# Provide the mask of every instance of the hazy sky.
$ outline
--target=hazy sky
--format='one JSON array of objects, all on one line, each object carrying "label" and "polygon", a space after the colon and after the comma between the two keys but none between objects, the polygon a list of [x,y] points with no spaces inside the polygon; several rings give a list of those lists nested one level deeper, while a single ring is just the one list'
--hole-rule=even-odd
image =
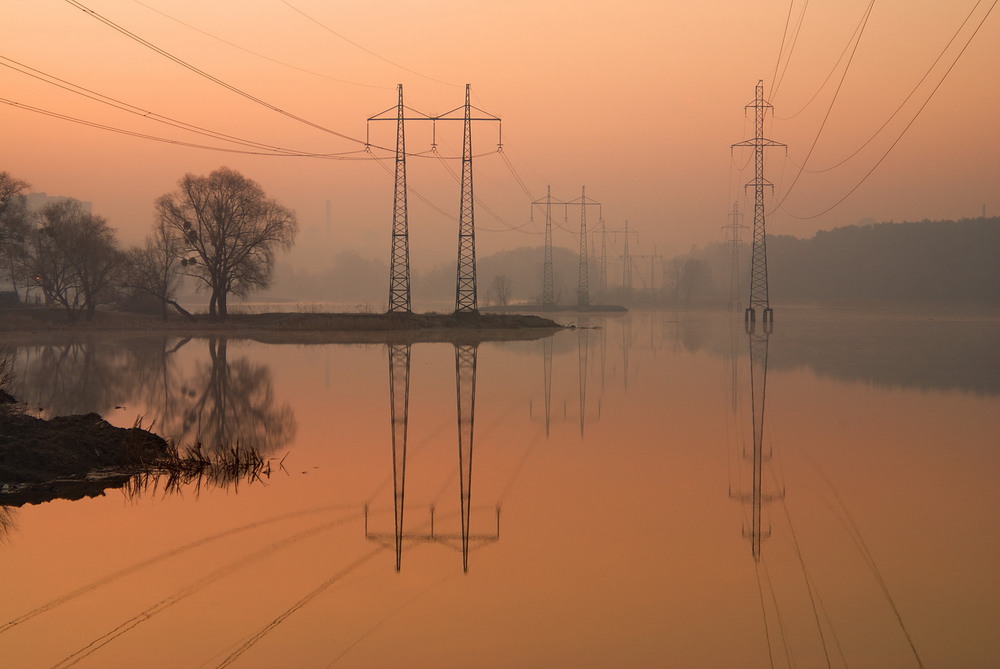
[{"label": "hazy sky", "polygon": [[[928,100],[995,0],[860,0],[671,2],[667,1],[591,2],[575,0],[329,2],[325,0],[84,0],[82,4],[189,64],[271,105],[363,142],[368,117],[395,105],[397,83],[403,83],[407,106],[435,115],[462,105],[465,83],[472,84],[474,105],[503,118],[504,152],[533,195],[578,198],[581,185],[601,204],[607,227],[639,229],[639,253],[675,253],[719,238],[734,201],[742,200],[749,150],[729,147],[753,135],[752,119],[743,113],[760,78],[775,109],[765,134],[789,148],[768,150],[766,172],[777,188],[767,230],[801,236],[864,219],[909,220],[969,217],[1000,212],[1000,14],[991,14],[935,94]],[[81,125],[9,105],[10,101],[130,131],[196,143],[241,148],[108,107],[11,69],[15,62],[151,112],[256,142],[309,152],[329,153],[362,150],[361,144],[282,116],[186,69],[62,0],[5,0],[0,32],[3,141],[0,168],[30,182],[34,190],[91,201],[129,243],[141,239],[151,223],[153,202],[187,172],[205,174],[224,164],[240,171],[298,214],[302,228],[297,255],[316,260],[345,247],[371,257],[388,256],[392,200],[392,177],[376,161],[242,155],[160,143]],[[475,129],[475,181],[479,254],[542,242],[540,210],[529,225],[529,200],[496,150],[497,124],[479,123]],[[411,254],[417,268],[455,257],[458,223],[410,197]],[[410,184],[435,204],[457,216],[459,162],[413,157],[408,164]],[[461,122],[438,125],[439,150],[446,156],[461,154]],[[814,219],[862,180],[926,102],[921,114],[872,175],[841,205]],[[409,151],[430,149],[429,123],[407,126]],[[394,123],[372,124],[372,143],[393,145]],[[559,223],[576,230],[580,212],[556,210]],[[863,145],[888,120],[888,125],[869,145],[840,167],[824,172]],[[557,229],[556,244],[574,248],[579,242]],[[856,50],[851,38],[873,4]],[[588,225],[597,228],[597,211],[589,210]],[[326,201],[332,214],[327,234]]]}]

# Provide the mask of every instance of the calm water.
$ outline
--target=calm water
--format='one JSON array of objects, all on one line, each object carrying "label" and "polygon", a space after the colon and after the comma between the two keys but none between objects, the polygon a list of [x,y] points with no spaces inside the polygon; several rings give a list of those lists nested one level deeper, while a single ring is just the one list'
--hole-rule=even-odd
[{"label": "calm water", "polygon": [[37,344],[17,340],[18,395],[44,416],[97,410],[120,426],[137,419],[182,442],[254,444],[275,460],[272,474],[261,482],[127,496],[117,489],[97,498],[3,510],[0,665],[15,667],[827,667],[986,667],[1000,655],[1000,590],[996,568],[1000,549],[1000,313],[784,309],[771,336],[751,339],[722,313],[645,312],[580,320],[588,327],[536,341],[411,346],[276,345],[234,340],[131,338]]}]

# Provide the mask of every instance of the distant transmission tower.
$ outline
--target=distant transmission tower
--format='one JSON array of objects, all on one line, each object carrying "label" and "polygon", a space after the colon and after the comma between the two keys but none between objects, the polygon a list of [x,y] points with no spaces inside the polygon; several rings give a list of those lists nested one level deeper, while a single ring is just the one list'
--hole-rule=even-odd
[{"label": "distant transmission tower", "polygon": [[729,225],[722,227],[726,234],[726,239],[731,245],[731,263],[729,309],[731,313],[739,306],[739,295],[741,288],[739,261],[741,238],[742,230],[748,226],[741,224],[741,213],[738,208],[738,204],[734,202]]},{"label": "distant transmission tower", "polygon": [[580,205],[581,209],[581,216],[580,229],[578,299],[577,308],[585,310],[590,307],[589,282],[589,248],[587,236],[586,206],[601,206],[601,203],[587,197],[584,185],[581,191],[581,197],[564,203],[568,206]]},{"label": "distant transmission tower", "polygon": [[547,194],[544,200],[533,201],[531,206],[545,204],[545,227],[543,277],[542,306],[547,309],[555,308],[554,276],[552,252],[552,214],[551,209],[553,201],[551,195],[551,187],[547,185]]},{"label": "distant transmission tower", "polygon": [[623,255],[623,288],[625,296],[631,296],[632,290],[632,260],[630,256],[628,219],[626,219],[624,229],[625,237]]},{"label": "distant transmission tower", "polygon": [[763,94],[764,87],[762,80],[757,83],[755,98],[745,109],[753,108],[755,112],[755,138],[732,145],[734,147],[754,147],[755,176],[753,181],[746,183],[747,187],[754,186],[754,222],[751,267],[750,301],[745,313],[745,326],[750,333],[754,330],[757,310],[761,311],[762,325],[767,333],[773,330],[773,312],[769,305],[764,203],[764,187],[773,188],[773,184],[764,178],[764,151],[765,147],[787,146],[764,137],[764,121],[767,110],[773,110],[773,106],[766,101]]}]

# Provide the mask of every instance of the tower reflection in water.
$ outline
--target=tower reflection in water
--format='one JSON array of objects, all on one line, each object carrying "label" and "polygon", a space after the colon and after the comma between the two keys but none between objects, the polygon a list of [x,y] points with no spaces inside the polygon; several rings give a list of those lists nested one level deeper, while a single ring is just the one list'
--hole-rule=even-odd
[{"label": "tower reflection in water", "polygon": [[371,531],[369,521],[369,506],[365,505],[365,535],[367,539],[388,545],[390,537],[395,550],[395,569],[400,572],[404,543],[436,543],[458,548],[462,555],[463,572],[468,572],[470,547],[473,543],[490,543],[499,540],[500,526],[500,505],[495,505],[496,523],[495,532],[476,534],[472,532],[472,473],[475,419],[476,380],[478,352],[478,343],[464,344],[455,343],[455,377],[456,381],[460,507],[460,532],[439,532],[435,524],[436,506],[430,505],[428,521],[423,524],[427,531],[406,531],[404,523],[407,438],[409,415],[409,397],[412,344],[388,344],[391,439],[393,470],[393,484],[394,530],[392,535]]},{"label": "tower reflection in water", "polygon": [[[745,443],[740,447],[740,460],[750,464],[749,471],[744,467],[739,467],[739,480],[734,489],[731,483],[730,497],[743,503],[745,510],[743,517],[743,534],[750,542],[752,555],[755,563],[760,563],[762,542],[771,535],[770,523],[764,523],[765,504],[784,498],[784,490],[773,484],[770,490],[766,489],[768,481],[775,481],[768,470],[773,456],[772,449],[764,444],[764,426],[768,353],[770,328],[755,328],[752,322],[747,326],[748,332],[752,413],[752,447],[748,452]],[[735,365],[737,337],[735,333],[737,325],[734,317],[731,324],[733,352],[732,356],[733,410],[738,412],[737,393],[739,378]]]}]

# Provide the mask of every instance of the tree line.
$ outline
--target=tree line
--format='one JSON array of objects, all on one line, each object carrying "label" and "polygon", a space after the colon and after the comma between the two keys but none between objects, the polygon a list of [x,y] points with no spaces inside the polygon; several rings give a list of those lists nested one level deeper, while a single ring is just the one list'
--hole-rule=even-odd
[{"label": "tree line", "polygon": [[182,278],[188,277],[209,294],[209,315],[226,316],[229,295],[241,297],[268,287],[272,281],[277,251],[292,247],[297,230],[296,214],[268,198],[259,184],[224,166],[206,176],[187,174],[179,180],[177,189],[155,200],[153,228],[142,245],[123,249],[107,220],[85,210],[80,203],[70,200],[54,201],[33,212],[27,206],[28,183],[0,171],[0,277],[9,281],[17,300],[27,302],[33,290],[40,293],[46,304],[63,307],[71,320],[92,319],[98,305],[154,304],[166,318],[170,306],[190,316],[174,299]]},{"label": "tree line", "polygon": [[[957,220],[862,224],[835,228],[804,239],[783,235],[769,235],[766,239],[770,298],[827,299],[921,300],[1000,303],[1000,217]],[[732,253],[730,243],[714,243],[673,260],[675,264],[696,264],[701,270],[692,292],[694,299],[726,299],[729,290]],[[742,244],[739,255],[741,291],[748,294],[750,245]]]}]

